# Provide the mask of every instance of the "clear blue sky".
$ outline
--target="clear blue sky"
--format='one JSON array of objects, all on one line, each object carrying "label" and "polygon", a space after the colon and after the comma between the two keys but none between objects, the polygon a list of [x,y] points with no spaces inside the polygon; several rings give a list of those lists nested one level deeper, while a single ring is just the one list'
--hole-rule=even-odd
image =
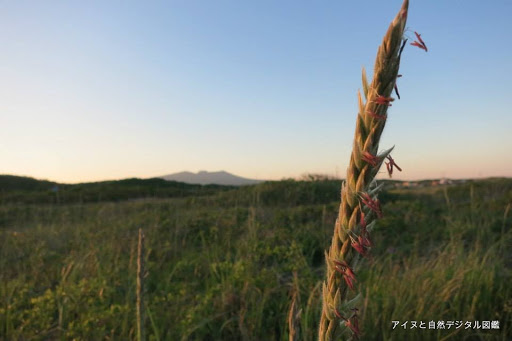
[{"label": "clear blue sky", "polygon": [[[211,1],[177,0],[167,1],[0,1],[0,174],[15,174],[66,182],[157,176],[180,171],[224,170],[249,178],[276,179],[310,173],[345,174],[352,144],[362,66],[371,73],[377,49],[388,26],[401,6],[401,0],[343,1]],[[381,145],[382,149],[395,145],[394,158],[404,170],[396,179],[453,178],[512,176],[512,112],[511,108],[512,42],[512,1],[410,1],[407,36],[414,38],[413,30],[423,34],[429,53],[408,45],[403,54],[399,87],[402,99],[392,105]]]}]

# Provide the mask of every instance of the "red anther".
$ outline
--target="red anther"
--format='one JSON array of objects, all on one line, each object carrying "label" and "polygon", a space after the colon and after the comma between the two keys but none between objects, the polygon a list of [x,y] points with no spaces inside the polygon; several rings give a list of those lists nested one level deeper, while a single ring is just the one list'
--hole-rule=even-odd
[{"label": "red anther", "polygon": [[355,275],[354,273],[348,264],[344,261],[340,262],[336,260],[334,260],[334,262],[345,274],[355,280]]},{"label": "red anther", "polygon": [[358,339],[361,334],[358,324],[357,318],[356,320],[355,318],[353,323],[349,320],[345,322],[345,325],[349,328],[350,328],[353,333],[355,338]]},{"label": "red anther", "polygon": [[393,171],[393,167],[396,167],[399,171],[403,171],[402,170],[395,162],[393,158],[389,155],[386,158],[391,162],[386,162],[386,167],[390,177],[392,176]]},{"label": "red anther", "polygon": [[376,98],[375,103],[382,105],[392,106],[390,102],[394,101],[394,99],[390,97],[387,97],[380,95]]},{"label": "red anther", "polygon": [[379,200],[377,199],[372,199],[368,193],[362,193],[361,196],[361,202],[369,208],[376,213],[379,218],[382,218],[382,214]]},{"label": "red anther", "polygon": [[380,160],[377,156],[373,155],[367,151],[365,151],[362,156],[362,160],[375,167],[378,163]]},{"label": "red anther", "polygon": [[365,257],[367,252],[366,253],[366,248],[358,242],[357,241],[353,241],[351,244],[352,247],[359,253],[364,257]]},{"label": "red anther", "polygon": [[428,50],[424,41],[422,40],[421,35],[416,32],[414,32],[416,36],[420,43],[424,46],[426,51],[428,51]]},{"label": "red anther", "polygon": [[351,268],[347,266],[345,270],[345,272],[347,276],[348,277],[355,281],[355,275]]},{"label": "red anther", "polygon": [[418,47],[428,52],[428,49],[426,45],[423,40],[422,41],[421,35],[416,32],[414,32],[416,36],[419,41],[415,41],[410,45]]},{"label": "red anther", "polygon": [[354,308],[350,309],[354,312],[352,316],[349,320],[345,322],[345,325],[351,329],[354,334],[354,336],[357,340],[361,334],[359,327],[358,320],[358,309],[354,307]]},{"label": "red anther", "polygon": [[346,275],[343,276],[343,277],[348,287],[352,290],[354,290],[354,286],[353,282],[356,280]]},{"label": "red anther", "polygon": [[389,165],[391,164],[386,162],[386,164],[385,162],[386,166],[389,176],[392,177],[392,172],[393,170],[391,165]]},{"label": "red anther", "polygon": [[354,289],[354,285],[353,284],[356,280],[355,275],[351,268],[350,268],[346,262],[341,262],[334,260],[336,270],[342,274],[345,281],[348,287],[352,290]]},{"label": "red anther", "polygon": [[410,44],[413,46],[415,46],[420,48],[426,51],[427,51],[427,48],[421,44],[416,41],[414,41],[414,42]]},{"label": "red anther", "polygon": [[344,272],[344,268],[348,267],[348,265],[345,261],[341,261],[341,262],[337,260],[333,260],[333,261],[335,264],[340,266],[343,270]]}]

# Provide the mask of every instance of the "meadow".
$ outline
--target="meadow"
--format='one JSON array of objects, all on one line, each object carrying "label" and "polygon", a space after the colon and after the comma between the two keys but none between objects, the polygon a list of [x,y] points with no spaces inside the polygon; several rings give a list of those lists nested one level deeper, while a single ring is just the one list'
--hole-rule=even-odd
[{"label": "meadow", "polygon": [[[0,340],[136,340],[136,282],[138,229],[143,229],[145,236],[145,332],[149,340],[288,340],[287,316],[292,296],[296,293],[301,311],[300,340],[316,340],[321,308],[321,283],[325,275],[324,252],[329,245],[339,205],[341,181],[314,179],[310,181],[285,180],[238,188],[192,186],[139,181],[60,189],[61,196],[47,189],[55,184],[2,185],[0,212]],[[374,246],[369,257],[359,261],[356,286],[364,294],[360,307],[362,340],[512,340],[512,231],[512,179],[485,179],[450,185],[404,188],[397,182],[388,182],[380,196],[384,213],[372,235]],[[457,327],[459,321],[498,321],[499,329]],[[445,329],[419,329],[421,322],[445,321]],[[413,320],[419,327],[410,329]],[[393,330],[393,321],[401,321]]]}]

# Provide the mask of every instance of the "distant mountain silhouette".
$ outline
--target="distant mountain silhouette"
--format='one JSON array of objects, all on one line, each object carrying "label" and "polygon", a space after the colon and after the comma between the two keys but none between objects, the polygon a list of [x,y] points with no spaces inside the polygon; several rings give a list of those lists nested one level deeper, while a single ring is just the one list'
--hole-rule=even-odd
[{"label": "distant mountain silhouette", "polygon": [[182,182],[170,181],[160,178],[141,179],[137,178],[73,184],[64,184],[21,176],[5,175],[0,175],[0,205],[7,203],[44,204],[67,204],[97,202],[132,200],[154,198],[180,198],[194,196],[205,196],[232,189],[234,186],[188,184]]},{"label": "distant mountain silhouette", "polygon": [[225,171],[211,172],[203,171],[196,173],[186,171],[182,172],[161,176],[162,179],[181,182],[192,184],[199,184],[204,185],[208,184],[227,185],[238,186],[258,184],[264,181],[260,180],[249,179],[237,176],[229,173]]}]

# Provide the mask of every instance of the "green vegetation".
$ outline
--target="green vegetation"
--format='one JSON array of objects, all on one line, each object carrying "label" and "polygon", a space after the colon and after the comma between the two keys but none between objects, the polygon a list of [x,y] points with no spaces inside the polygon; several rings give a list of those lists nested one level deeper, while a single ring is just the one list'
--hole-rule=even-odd
[{"label": "green vegetation", "polygon": [[132,199],[151,198],[166,198],[209,195],[220,191],[235,188],[231,186],[207,185],[193,185],[172,181],[167,181],[161,178],[141,179],[136,178],[113,181],[73,184],[60,184],[53,182],[36,180],[31,178],[5,175],[0,175],[0,203],[5,204],[19,203],[34,204],[86,203],[110,201],[120,201]]},{"label": "green vegetation", "polygon": [[[35,183],[25,189],[1,187],[0,226],[0,340],[132,340],[136,338],[136,281],[138,228],[145,232],[146,306],[145,332],[149,340],[282,340],[287,338],[287,316],[292,294],[298,289],[302,314],[300,329],[302,340],[316,340],[321,306],[320,284],[324,277],[324,251],[329,245],[339,203],[340,181],[293,181],[289,180],[233,189],[219,186],[208,187],[179,184],[183,195],[158,195],[154,188],[140,185],[141,200],[133,200],[134,191],[116,198],[117,192],[102,185],[101,202],[93,188],[81,187],[95,199],[79,201],[76,196],[62,196],[59,201],[30,201],[30,195],[48,190]],[[405,189],[389,185],[381,195],[384,215],[372,235],[375,247],[357,272],[359,290],[364,293],[362,320],[363,340],[508,340],[512,338],[512,255],[510,250],[512,243],[512,179],[490,179],[454,185]],[[452,329],[446,330],[392,329],[392,321],[477,321],[500,320],[500,330]]]}]

